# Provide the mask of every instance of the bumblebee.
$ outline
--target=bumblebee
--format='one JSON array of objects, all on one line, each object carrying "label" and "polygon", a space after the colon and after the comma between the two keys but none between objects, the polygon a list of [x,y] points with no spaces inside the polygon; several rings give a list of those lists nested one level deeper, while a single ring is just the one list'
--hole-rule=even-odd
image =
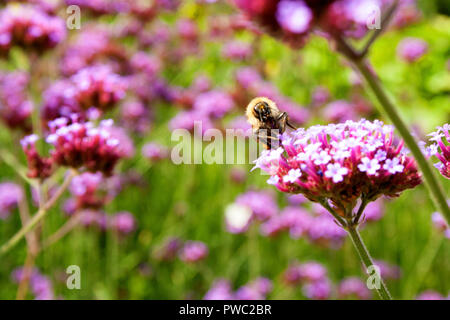
[{"label": "bumblebee", "polygon": [[289,121],[288,113],[284,112],[281,112],[273,101],[265,97],[257,97],[250,101],[247,107],[246,112],[247,121],[251,124],[254,134],[259,142],[263,143],[266,149],[271,149],[272,145],[279,142],[278,134],[282,134],[286,130],[286,126],[291,128],[296,129]]}]

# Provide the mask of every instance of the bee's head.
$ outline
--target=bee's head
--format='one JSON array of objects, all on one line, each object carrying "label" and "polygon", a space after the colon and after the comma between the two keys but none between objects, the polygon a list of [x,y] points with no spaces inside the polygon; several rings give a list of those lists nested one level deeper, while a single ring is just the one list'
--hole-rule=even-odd
[{"label": "bee's head", "polygon": [[271,111],[270,113],[270,108],[268,103],[264,101],[259,101],[261,102],[256,103],[253,109],[254,113],[255,116],[261,121],[265,122],[269,118]]}]

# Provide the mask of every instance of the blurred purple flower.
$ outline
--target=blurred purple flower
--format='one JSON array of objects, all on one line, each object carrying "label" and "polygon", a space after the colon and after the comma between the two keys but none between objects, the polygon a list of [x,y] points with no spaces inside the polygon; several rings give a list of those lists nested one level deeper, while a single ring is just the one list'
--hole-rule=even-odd
[{"label": "blurred purple flower", "polygon": [[282,28],[289,32],[296,34],[301,34],[307,32],[311,26],[311,23],[313,19],[313,14],[310,8],[301,0],[297,1],[287,0],[283,0],[278,3],[276,14],[276,17],[278,22]]},{"label": "blurred purple flower", "polygon": [[208,248],[205,243],[198,241],[187,241],[181,250],[180,254],[180,258],[182,261],[190,263],[197,262],[206,258],[208,254]]},{"label": "blurred purple flower", "polygon": [[416,298],[416,300],[445,300],[445,297],[439,293],[435,291],[431,290],[426,290],[418,295]]},{"label": "blurred purple flower", "polygon": [[111,217],[110,226],[113,230],[119,234],[127,235],[134,231],[136,228],[136,221],[134,216],[130,212],[122,211],[124,212],[119,212],[115,214]]},{"label": "blurred purple flower", "polygon": [[8,53],[13,46],[17,46],[40,53],[48,49],[52,48],[65,39],[66,35],[66,27],[64,21],[58,17],[50,15],[45,12],[38,7],[25,4],[12,4],[0,10],[0,53]]},{"label": "blurred purple flower", "polygon": [[223,91],[217,90],[212,90],[201,94],[196,97],[193,106],[194,110],[201,113],[205,114],[214,118],[220,118],[232,109],[234,105],[234,103],[230,95]]},{"label": "blurred purple flower", "polygon": [[236,61],[239,61],[247,59],[252,55],[252,49],[250,44],[242,41],[232,41],[225,44],[222,50],[222,53],[225,58]]},{"label": "blurred purple flower", "polygon": [[11,213],[11,211],[17,207],[19,202],[23,200],[24,194],[23,189],[18,185],[14,183],[10,182],[2,182],[0,185],[0,219],[4,219],[8,218]]},{"label": "blurred purple flower", "polygon": [[343,279],[340,283],[338,287],[338,295],[340,299],[350,298],[351,297],[355,297],[362,300],[366,300],[371,297],[371,293],[367,286],[365,282],[360,279],[356,277],[350,277]]},{"label": "blurred purple flower", "polygon": [[203,299],[206,300],[232,300],[233,298],[233,294],[232,290],[231,285],[228,281],[223,279],[220,279],[215,281],[209,290],[205,295]]},{"label": "blurred purple flower", "polygon": [[303,292],[305,296],[309,299],[320,300],[325,300],[329,298],[331,294],[332,289],[330,281],[328,279],[324,279],[324,280],[317,281],[305,284],[303,288]]},{"label": "blurred purple flower", "polygon": [[405,61],[409,63],[415,62],[425,54],[428,50],[428,43],[423,40],[415,38],[410,37],[404,39],[398,44],[397,51],[398,55]]},{"label": "blurred purple flower", "polygon": [[169,152],[168,148],[160,144],[151,142],[146,144],[142,147],[142,155],[146,158],[151,161],[159,161],[168,157],[169,156]]},{"label": "blurred purple flower", "polygon": [[237,197],[235,203],[246,206],[249,208],[256,219],[264,221],[276,214],[278,211],[278,207],[276,203],[273,195],[271,192],[263,191],[249,191],[244,193]]},{"label": "blurred purple flower", "polygon": [[9,73],[0,73],[0,119],[9,127],[13,129],[21,129],[28,132],[31,128],[30,117],[34,107],[32,101],[28,98],[27,91],[29,83],[29,74],[21,71],[16,71]]}]

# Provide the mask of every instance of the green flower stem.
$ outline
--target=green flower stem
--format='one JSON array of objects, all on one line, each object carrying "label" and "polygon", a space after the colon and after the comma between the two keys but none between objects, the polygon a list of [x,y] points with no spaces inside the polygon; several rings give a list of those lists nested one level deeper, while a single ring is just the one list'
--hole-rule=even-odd
[{"label": "green flower stem", "polygon": [[[350,237],[353,243],[355,248],[359,255],[366,268],[374,265],[374,263],[355,225],[349,225],[346,230]],[[393,300],[385,284],[380,275],[380,288],[377,288],[377,291],[381,299],[386,300]]]},{"label": "green flower stem", "polygon": [[69,185],[72,179],[77,173],[75,170],[71,170],[60,187],[55,193],[37,212],[29,221],[26,225],[25,225],[11,238],[3,245],[0,248],[0,256],[8,252],[12,248],[26,235],[46,216],[48,212],[62,195]]},{"label": "green flower stem", "polygon": [[446,197],[437,177],[429,163],[424,156],[418,145],[392,103],[387,96],[380,83],[369,69],[367,63],[364,59],[353,61],[356,66],[366,80],[386,113],[400,134],[413,155],[423,175],[425,184],[429,191],[437,209],[441,212],[450,225],[450,209],[446,201]]},{"label": "green flower stem", "polygon": [[[361,216],[363,211],[367,204],[367,201],[363,201],[358,209],[357,218],[353,218],[351,214],[346,216],[346,218],[341,217],[328,203],[327,200],[324,199],[319,203],[332,214],[336,221],[342,228],[346,230],[349,235],[360,258],[366,268],[375,265],[357,229],[359,217]],[[392,298],[380,275],[380,288],[377,288],[377,291],[381,299],[386,300],[392,300]]]}]

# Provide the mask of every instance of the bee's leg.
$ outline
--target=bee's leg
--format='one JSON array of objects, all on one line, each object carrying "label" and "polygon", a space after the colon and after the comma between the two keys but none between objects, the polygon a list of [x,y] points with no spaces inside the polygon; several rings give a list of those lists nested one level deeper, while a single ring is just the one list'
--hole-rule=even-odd
[{"label": "bee's leg", "polygon": [[297,128],[292,125],[289,121],[288,115],[286,112],[282,112],[277,118],[278,124],[279,122],[280,129],[282,133],[285,131],[286,127],[286,125],[292,129],[296,130]]},{"label": "bee's leg", "polygon": [[255,131],[255,135],[257,139],[257,141],[263,143],[266,148],[267,149],[271,149],[272,145],[273,142],[279,143],[279,139],[276,137],[270,135],[270,130],[266,129],[259,129]]}]

